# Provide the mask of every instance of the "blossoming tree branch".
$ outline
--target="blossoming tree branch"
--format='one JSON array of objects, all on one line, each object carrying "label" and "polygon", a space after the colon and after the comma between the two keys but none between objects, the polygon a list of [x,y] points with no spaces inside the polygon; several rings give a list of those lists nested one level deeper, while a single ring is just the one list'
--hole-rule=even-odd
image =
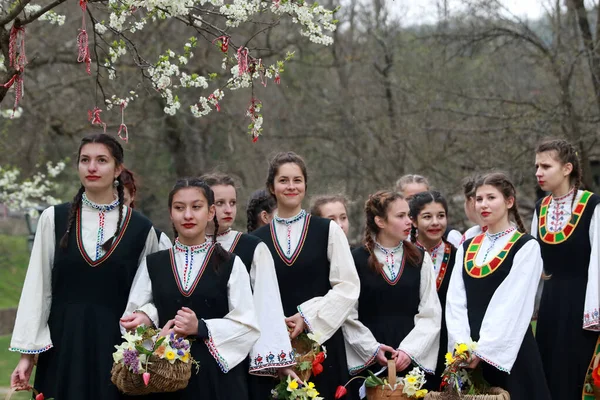
[{"label": "blossoming tree branch", "polygon": [[[215,110],[219,111],[227,92],[249,87],[248,105],[245,114],[250,119],[249,132],[255,142],[262,131],[262,103],[254,94],[255,84],[267,85],[268,81],[279,83],[286,63],[294,54],[288,53],[283,59],[266,66],[253,44],[259,36],[265,34],[286,19],[299,26],[300,34],[321,45],[330,45],[333,40],[330,34],[336,29],[335,10],[301,0],[76,0],[81,10],[81,26],[77,33],[77,48],[73,48],[73,56],[81,65],[81,73],[93,78],[101,98],[93,109],[87,110],[88,118],[92,124],[107,127],[100,115],[104,109],[120,108],[121,118],[118,135],[128,141],[128,134],[124,111],[128,104],[138,97],[139,82],[130,82],[131,88],[120,88],[121,93],[106,93],[102,84],[107,80],[114,80],[121,69],[132,64],[125,63],[124,56],[128,55],[140,72],[141,80],[152,87],[164,100],[166,114],[173,115],[181,111],[183,106],[195,117],[200,118]],[[27,0],[0,0],[0,63],[3,67],[0,73],[0,101],[4,101],[10,90],[14,93],[13,113],[19,113],[20,105],[28,107],[23,98],[27,75],[27,58],[26,53],[27,29],[30,24],[42,21],[60,26],[65,23],[65,16],[59,14],[61,4],[67,0],[46,2]],[[155,59],[147,53],[143,42],[135,40],[134,33],[149,29],[165,22],[188,26],[192,34],[182,47],[169,49]],[[203,75],[191,72],[187,66],[198,46],[210,46],[222,55],[221,71]],[[245,38],[238,28],[252,24],[263,27]],[[183,91],[194,91],[193,101],[182,105]]]}]

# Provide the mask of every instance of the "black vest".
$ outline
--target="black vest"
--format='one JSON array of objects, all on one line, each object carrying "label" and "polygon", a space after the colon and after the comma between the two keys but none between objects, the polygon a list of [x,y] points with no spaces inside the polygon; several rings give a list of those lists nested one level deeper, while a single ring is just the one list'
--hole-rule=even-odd
[{"label": "black vest", "polygon": [[252,263],[254,257],[254,253],[256,248],[261,241],[260,239],[254,236],[244,233],[238,232],[237,235],[238,235],[229,251],[235,254],[242,260],[246,267],[249,274],[251,269]]},{"label": "black vest", "polygon": [[[528,234],[524,234],[514,243],[502,262],[494,272],[482,278],[475,278],[470,276],[467,272],[465,266],[464,257],[461,263],[464,283],[467,301],[468,316],[472,339],[475,341],[479,340],[480,328],[489,304],[496,290],[509,274],[511,270],[516,253],[528,242],[536,239]],[[463,243],[463,257],[467,254],[467,250],[473,239],[472,237]]]},{"label": "black vest", "polygon": [[315,297],[324,296],[331,288],[329,277],[330,267],[327,252],[330,220],[308,214],[305,221],[308,225],[308,230],[297,246],[302,246],[296,258],[288,265],[282,258],[283,256],[279,254],[275,244],[276,238],[273,229],[274,221],[252,232],[266,244],[273,256],[285,315],[290,316],[298,312],[297,307],[304,302]]}]

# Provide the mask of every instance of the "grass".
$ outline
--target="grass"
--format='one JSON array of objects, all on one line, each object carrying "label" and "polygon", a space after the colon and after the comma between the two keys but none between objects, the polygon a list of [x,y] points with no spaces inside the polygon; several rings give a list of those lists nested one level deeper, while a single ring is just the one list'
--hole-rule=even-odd
[{"label": "grass", "polygon": [[0,258],[0,308],[12,307],[16,307],[18,304],[29,260],[29,252],[27,246],[27,236],[18,236],[0,235],[0,254],[3,254]]}]

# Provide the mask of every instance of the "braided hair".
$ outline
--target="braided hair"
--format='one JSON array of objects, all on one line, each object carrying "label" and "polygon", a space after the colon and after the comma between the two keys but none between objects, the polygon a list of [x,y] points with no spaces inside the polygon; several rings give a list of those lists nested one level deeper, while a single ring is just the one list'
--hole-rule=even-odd
[{"label": "braided hair", "polygon": [[132,199],[129,206],[131,208],[135,208],[135,197],[137,190],[135,179],[133,172],[127,168],[123,168],[122,173],[121,171],[120,178],[122,183],[124,187],[128,189]]},{"label": "braided hair", "polygon": [[[411,242],[414,243],[417,241],[417,231],[416,227],[419,215],[426,205],[433,203],[441,204],[447,216],[448,214],[448,208],[447,201],[439,191],[429,191],[415,194],[409,202],[409,215],[414,224],[411,227]],[[442,241],[447,242],[447,240],[442,236]]]},{"label": "braided hair", "polygon": [[[171,209],[174,195],[183,188],[195,188],[201,191],[206,199],[208,207],[209,207],[215,204],[214,193],[209,185],[199,178],[179,178],[176,182],[169,194],[168,203],[169,210]],[[232,254],[225,250],[217,240],[217,234],[213,235],[214,254],[216,258],[215,271],[219,272],[219,266],[223,263],[231,259]],[[218,232],[219,224],[215,213],[213,220],[215,232]],[[174,236],[177,237],[178,233],[174,225],[173,226]]]},{"label": "braided hair", "polygon": [[258,218],[262,211],[264,211],[270,214],[274,211],[277,206],[275,198],[265,189],[259,189],[252,194],[248,203],[247,210],[247,233],[252,232],[258,228]]},{"label": "braided hair", "polygon": [[513,205],[509,210],[509,216],[512,215],[517,225],[518,231],[523,233],[527,233],[522,219],[518,210],[516,192],[516,188],[510,180],[507,175],[501,172],[492,172],[479,178],[476,183],[475,190],[482,186],[487,185],[495,187],[503,196],[505,200],[507,200],[512,197],[514,200]]},{"label": "braided hair", "polygon": [[[81,141],[78,151],[77,160],[79,161],[82,149],[85,145],[93,143],[103,144],[109,151],[115,162],[115,166],[118,167],[122,165],[124,160],[124,152],[122,147],[118,140],[112,136],[102,133],[87,135]],[[71,202],[68,217],[67,228],[59,243],[60,248],[66,249],[68,245],[70,233],[75,223],[75,219],[81,205],[82,198],[85,191],[85,186],[81,185],[77,193]],[[121,226],[122,220],[124,192],[120,175],[117,179],[118,184],[117,191],[119,203],[118,210],[118,221],[114,235],[102,245],[104,251],[110,250],[112,243],[118,236]]]},{"label": "braided hair", "polygon": [[[554,139],[545,141],[539,144],[535,150],[536,154],[547,152],[555,152],[551,157],[564,165],[568,163],[572,163],[572,171],[569,176],[571,188],[575,188],[575,192],[581,187],[583,174],[580,159],[577,150],[572,144],[565,140],[561,139]],[[576,196],[576,192],[572,199],[571,207],[572,209]]]},{"label": "braided hair", "polygon": [[[374,237],[381,231],[375,221],[375,217],[379,217],[386,220],[390,204],[396,200],[405,198],[400,193],[389,191],[378,191],[377,193],[370,195],[364,206],[366,218],[366,223],[363,242],[365,247],[369,253],[368,265],[376,271],[380,271],[384,267],[378,260],[374,253],[375,245]],[[422,262],[422,255],[418,248],[408,241],[404,241],[404,250],[407,257],[413,264],[418,265]]]}]

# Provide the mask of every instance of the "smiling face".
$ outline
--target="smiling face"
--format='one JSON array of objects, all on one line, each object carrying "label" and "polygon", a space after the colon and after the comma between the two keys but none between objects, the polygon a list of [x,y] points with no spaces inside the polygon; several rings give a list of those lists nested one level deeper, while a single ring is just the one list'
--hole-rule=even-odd
[{"label": "smiling face", "polygon": [[301,209],[301,205],[306,193],[306,185],[305,178],[300,167],[295,163],[285,163],[280,165],[275,175],[272,191],[277,201],[278,213],[282,216],[291,216],[297,214]]},{"label": "smiling face", "polygon": [[349,230],[349,222],[347,214],[346,208],[344,204],[338,201],[334,201],[323,204],[319,207],[320,215],[325,218],[329,219],[336,222],[342,229],[347,237]]},{"label": "smiling face", "polygon": [[562,195],[569,191],[570,184],[570,175],[573,170],[573,165],[569,163],[564,164],[559,161],[556,150],[536,153],[535,165],[536,169],[536,178],[540,187],[542,190]]},{"label": "smiling face", "polygon": [[210,188],[214,191],[216,214],[219,225],[220,232],[224,232],[232,226],[235,220],[237,213],[237,199],[235,187],[228,185],[215,185]]},{"label": "smiling face", "polygon": [[375,217],[375,222],[380,230],[378,236],[383,235],[391,241],[398,242],[406,240],[410,234],[411,226],[411,221],[409,217],[409,207],[407,201],[403,199],[396,199],[389,204],[387,211],[386,219]]},{"label": "smiling face", "polygon": [[509,224],[509,210],[514,204],[514,198],[505,199],[503,195],[496,187],[489,185],[483,185],[476,189],[476,209],[483,223],[488,226],[491,233],[497,233],[505,228],[502,227]]},{"label": "smiling face", "polygon": [[106,145],[99,143],[88,143],[82,147],[79,155],[78,166],[78,172],[82,185],[85,187],[86,191],[98,193],[106,191],[113,191],[113,182],[121,173],[122,167],[116,165],[116,162],[109,149]]},{"label": "smiling face", "polygon": [[179,240],[184,244],[189,245],[198,244],[204,242],[205,238],[205,232],[208,221],[212,221],[215,214],[215,209],[214,204],[210,207],[202,189],[194,187],[184,187],[176,192],[173,196],[170,212],[171,220],[179,236]]},{"label": "smiling face", "polygon": [[425,236],[426,241],[429,243],[438,243],[442,238],[447,227],[447,217],[446,212],[442,204],[434,202],[430,202],[424,206],[420,213],[418,214],[416,223],[412,223],[418,230],[419,240],[423,240],[422,236]]}]

